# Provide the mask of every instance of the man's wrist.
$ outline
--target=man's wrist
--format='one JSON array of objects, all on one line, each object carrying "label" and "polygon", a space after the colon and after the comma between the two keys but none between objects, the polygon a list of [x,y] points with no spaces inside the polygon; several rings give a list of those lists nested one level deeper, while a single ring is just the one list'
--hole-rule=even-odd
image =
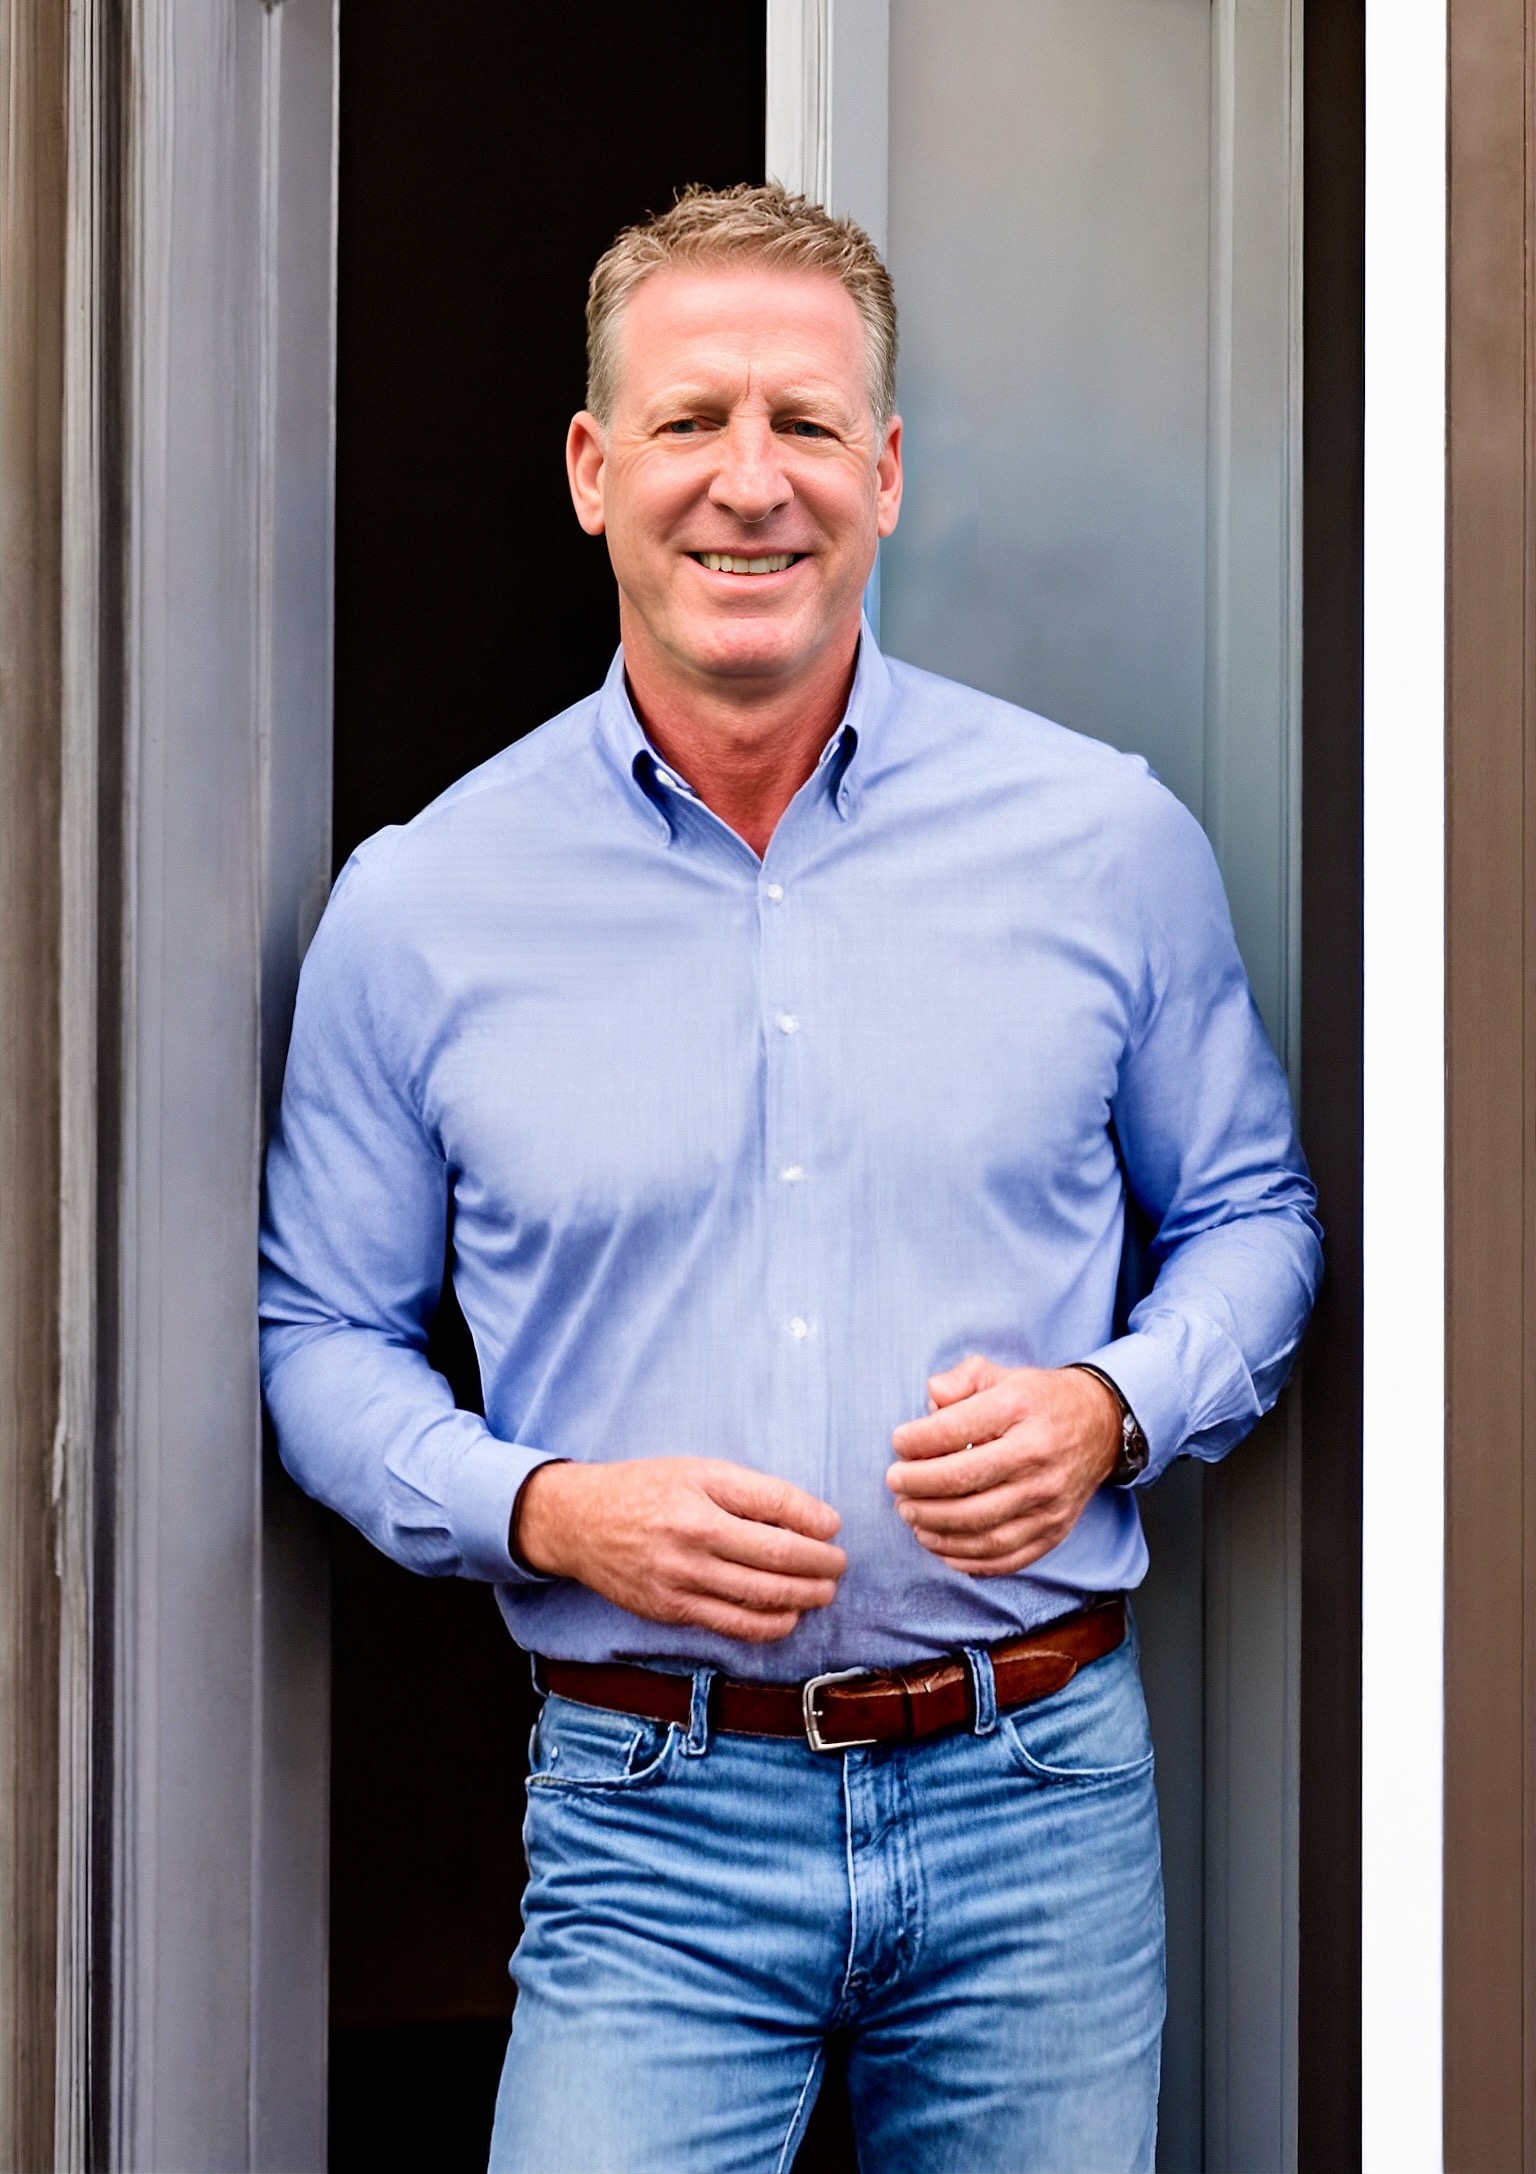
[{"label": "man's wrist", "polygon": [[557,1577],[564,1574],[558,1564],[558,1519],[551,1514],[555,1505],[551,1498],[550,1476],[573,1469],[567,1459],[551,1459],[533,1468],[517,1492],[509,1523],[509,1551],[515,1564],[536,1576]]},{"label": "man's wrist", "polygon": [[1082,1372],[1097,1380],[1109,1393],[1119,1414],[1119,1439],[1115,1462],[1101,1484],[1123,1487],[1134,1483],[1146,1469],[1150,1456],[1149,1442],[1127,1399],[1113,1378],[1100,1368],[1088,1362],[1071,1362],[1071,1370]]}]

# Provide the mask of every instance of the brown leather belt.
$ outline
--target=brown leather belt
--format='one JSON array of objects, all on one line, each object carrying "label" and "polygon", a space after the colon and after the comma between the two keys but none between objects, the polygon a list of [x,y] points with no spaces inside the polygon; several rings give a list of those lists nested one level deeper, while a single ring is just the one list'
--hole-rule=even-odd
[{"label": "brown leather belt", "polygon": [[[797,1683],[755,1683],[716,1676],[710,1694],[710,1725],[727,1733],[803,1739],[819,1752],[914,1741],[974,1723],[971,1664],[960,1654],[893,1670],[832,1672]],[[1059,1618],[1036,1632],[989,1648],[999,1711],[1027,1704],[1064,1688],[1080,1668],[1108,1655],[1122,1643],[1127,1629],[1124,1597],[1117,1595]],[[572,1701],[662,1722],[689,1724],[692,1700],[692,1677],[629,1663],[586,1663],[536,1657],[539,1688]]]}]

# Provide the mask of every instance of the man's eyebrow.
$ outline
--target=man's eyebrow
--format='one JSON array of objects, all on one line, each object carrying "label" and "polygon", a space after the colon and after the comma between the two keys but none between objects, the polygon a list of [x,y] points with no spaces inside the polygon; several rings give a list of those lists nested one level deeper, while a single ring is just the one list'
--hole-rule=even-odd
[{"label": "man's eyebrow", "polygon": [[[695,407],[723,407],[731,405],[740,392],[739,385],[718,380],[679,381],[661,389],[645,402],[647,413],[664,413]],[[790,382],[770,389],[768,400],[772,411],[811,407],[838,412],[844,411],[848,404],[839,387],[830,384]]]},{"label": "man's eyebrow", "polygon": [[728,380],[722,376],[710,379],[680,380],[664,385],[643,400],[643,411],[650,415],[663,414],[692,409],[720,409],[730,406],[739,393],[739,383]]},{"label": "man's eyebrow", "polygon": [[847,403],[840,388],[827,384],[803,384],[790,383],[773,389],[770,396],[770,405],[777,410],[795,407],[809,408],[814,407],[841,412],[846,409]]}]

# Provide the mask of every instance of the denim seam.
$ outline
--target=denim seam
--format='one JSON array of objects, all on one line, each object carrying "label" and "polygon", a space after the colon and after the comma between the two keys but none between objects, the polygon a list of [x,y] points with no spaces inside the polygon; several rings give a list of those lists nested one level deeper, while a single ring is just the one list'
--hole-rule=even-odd
[{"label": "denim seam", "polygon": [[797,2100],[775,2167],[774,2174],[784,2174],[789,2162],[788,2155],[792,2146],[801,2141],[797,2134],[808,2093],[824,2065],[822,2052],[819,2050],[814,2054]]},{"label": "denim seam", "polygon": [[[551,1770],[528,1773],[525,1786],[527,1794],[577,1796],[582,1794],[626,1792],[650,1787],[659,1779],[668,1760],[673,1738],[681,1733],[679,1725],[673,1723],[668,1728],[655,1754],[641,1767],[611,1776],[570,1777]],[[626,1762],[644,1739],[644,1730],[631,1735],[625,1754]]]},{"label": "denim seam", "polygon": [[1016,1731],[1010,1731],[1010,1748],[1022,1772],[1044,1784],[1070,1788],[1102,1786],[1138,1778],[1155,1765],[1155,1750],[1150,1750],[1136,1760],[1111,1767],[1074,1769],[1051,1767],[1038,1760],[1029,1752]]},{"label": "denim seam", "polygon": [[845,1826],[845,1861],[850,1910],[850,1924],[847,1960],[838,1999],[839,2013],[843,2010],[849,2000],[857,1955],[859,1933],[858,1902],[854,1857],[853,1814],[849,1784],[849,1768],[848,1755],[840,1754],[842,1761],[842,1791]]}]

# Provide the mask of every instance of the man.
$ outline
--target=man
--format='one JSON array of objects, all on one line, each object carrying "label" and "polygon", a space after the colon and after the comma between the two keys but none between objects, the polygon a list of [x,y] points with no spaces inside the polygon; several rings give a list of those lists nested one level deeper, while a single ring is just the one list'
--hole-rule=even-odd
[{"label": "man", "polygon": [[[548,1696],[533,1745],[517,2005],[491,2156],[497,2170],[784,2170],[814,2102],[828,2034],[845,2033],[862,2164],[920,2174],[1151,2168],[1163,1995],[1161,1892],[1149,1738],[1124,1598],[1146,1567],[1135,1496],[1176,1454],[1221,1455],[1279,1393],[1319,1277],[1319,1237],[1283,1078],[1253,1009],[1212,858],[1198,827],[1137,760],[882,657],[861,620],[861,593],[902,494],[893,301],[886,271],[858,229],[772,187],[690,195],[606,254],[591,285],[589,400],[567,443],[577,518],[607,539],[620,596],[622,649],[603,688],[354,856],[307,959],[268,1191],[263,1347],[266,1388],[289,1469],[407,1565],[491,1580]],[[487,1419],[460,1412],[423,1355],[450,1214],[456,1287],[480,1357]],[[1153,1223],[1153,1288],[1117,1318],[1128,1197]]]}]

